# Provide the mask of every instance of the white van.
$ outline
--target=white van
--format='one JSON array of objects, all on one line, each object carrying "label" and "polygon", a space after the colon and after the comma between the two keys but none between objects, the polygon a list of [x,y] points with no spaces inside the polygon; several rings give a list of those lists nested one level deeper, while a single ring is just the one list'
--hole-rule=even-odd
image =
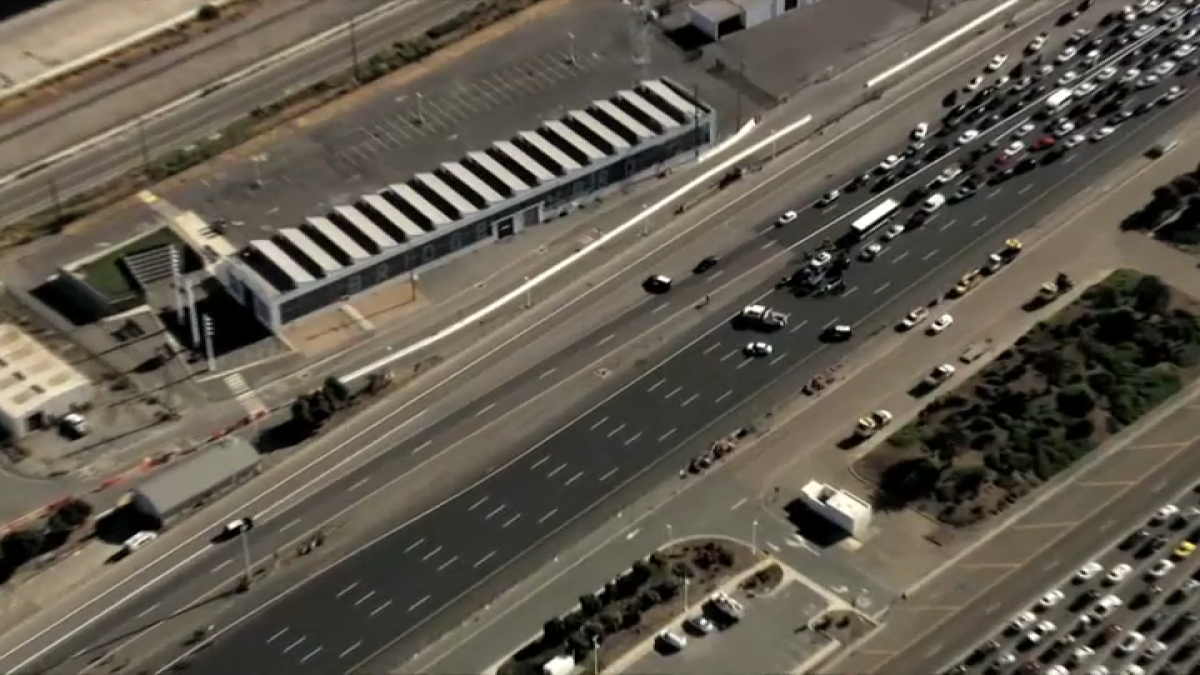
[{"label": "white van", "polygon": [[1049,113],[1056,113],[1064,108],[1072,99],[1072,90],[1068,88],[1063,88],[1057,90],[1048,96],[1045,102],[1045,110]]},{"label": "white van", "polygon": [[921,210],[930,214],[941,208],[946,203],[946,199],[944,195],[940,193],[933,193],[922,203]]}]

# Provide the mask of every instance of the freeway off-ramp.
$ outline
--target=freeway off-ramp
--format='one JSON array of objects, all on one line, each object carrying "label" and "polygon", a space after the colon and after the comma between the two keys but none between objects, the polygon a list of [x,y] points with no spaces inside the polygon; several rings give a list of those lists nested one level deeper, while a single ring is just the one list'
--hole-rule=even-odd
[{"label": "freeway off-ramp", "polygon": [[[261,656],[254,668],[328,669],[350,647],[342,666],[418,624],[481,579],[532,548],[575,515],[591,507],[621,483],[658,462],[658,471],[672,474],[679,463],[662,462],[686,439],[740,406],[747,397],[779,380],[787,369],[825,367],[851,347],[813,349],[816,334],[828,321],[861,322],[911,285],[908,302],[926,299],[964,270],[946,266],[970,253],[979,257],[1045,209],[1036,199],[1051,188],[1070,195],[1090,185],[1098,174],[1152,142],[1160,130],[1185,114],[1181,105],[1139,120],[1102,145],[1076,150],[1079,159],[1046,167],[1005,183],[1000,193],[1016,194],[1029,210],[1020,212],[1000,200],[988,200],[986,191],[970,202],[943,213],[922,230],[905,236],[893,251],[871,265],[855,265],[846,281],[855,291],[836,301],[801,301],[778,293],[768,302],[794,314],[793,328],[775,338],[778,362],[745,362],[735,356],[720,360],[747,339],[721,324],[693,334],[690,345],[618,396],[478,486],[379,543],[365,556],[353,557],[250,620],[244,628],[223,636],[192,662],[192,668],[247,667],[245,653]],[[485,398],[469,410],[406,442],[403,449],[411,450],[439,440],[439,433],[478,416],[478,422],[504,413],[505,398]],[[786,229],[769,231],[773,249],[819,233],[821,226],[845,227],[844,216],[807,213]],[[726,259],[727,273],[762,262],[767,241],[759,240]],[[143,595],[108,620],[117,624],[163,599],[159,591]],[[408,460],[408,452],[396,452],[346,481],[387,474],[392,462]],[[607,335],[627,329],[628,318],[580,343],[582,349],[592,348]],[[263,645],[284,627],[292,637],[276,651]],[[681,284],[674,295],[701,292],[698,280]],[[877,314],[870,318],[870,326],[896,318]],[[378,621],[355,622],[375,610]],[[735,415],[725,422],[732,426],[748,421]],[[328,492],[335,495],[351,483],[341,483]],[[942,166],[933,166],[920,175],[925,179]],[[471,542],[450,538],[466,531]],[[726,308],[736,307],[751,298],[742,298]]]}]

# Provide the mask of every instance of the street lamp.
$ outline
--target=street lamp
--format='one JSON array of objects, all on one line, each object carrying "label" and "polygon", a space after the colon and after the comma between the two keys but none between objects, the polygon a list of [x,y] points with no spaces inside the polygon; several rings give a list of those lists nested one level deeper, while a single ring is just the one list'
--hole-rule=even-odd
[{"label": "street lamp", "polygon": [[673,531],[673,527],[671,523],[666,523],[665,527],[666,527],[668,542],[674,541]]},{"label": "street lamp", "polygon": [[757,534],[759,522],[757,518],[752,521],[752,548],[755,552],[756,556],[758,551],[757,538]]},{"label": "street lamp", "polygon": [[690,579],[685,576],[682,583],[683,587],[683,606],[684,612],[687,612],[689,608],[689,593]]},{"label": "street lamp", "polygon": [[243,553],[244,573],[245,585],[249,587],[252,577],[252,567],[248,540],[249,534],[249,528],[241,534],[242,551]]}]

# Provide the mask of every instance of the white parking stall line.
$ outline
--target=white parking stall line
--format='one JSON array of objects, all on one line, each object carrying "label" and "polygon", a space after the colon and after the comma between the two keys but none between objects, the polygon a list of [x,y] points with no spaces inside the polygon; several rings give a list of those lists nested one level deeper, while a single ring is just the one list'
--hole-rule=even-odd
[{"label": "white parking stall line", "polygon": [[842,294],[842,297],[847,297],[851,295],[857,291],[859,287],[855,286],[849,289]]},{"label": "white parking stall line", "polygon": [[766,250],[771,248],[776,245],[774,241],[768,241],[767,243],[763,244],[760,248],[760,250]]},{"label": "white parking stall line", "polygon": [[745,358],[743,361],[736,366],[736,369],[741,369],[749,365],[753,360],[749,358]]},{"label": "white parking stall line", "polygon": [[455,563],[459,558],[459,556],[455,556],[440,564],[435,570],[439,572],[443,571]]},{"label": "white parking stall line", "polygon": [[[469,512],[473,511],[483,504],[489,500],[489,496],[484,496],[472,504],[468,509]],[[547,456],[532,467],[535,468],[548,458]]]},{"label": "white parking stall line", "polygon": [[432,446],[433,442],[432,440],[427,440],[420,445],[413,449],[410,453],[411,455],[415,455]]},{"label": "white parking stall line", "polygon": [[[141,619],[148,615],[158,608],[160,603],[154,603],[154,604],[138,613],[135,617],[137,619]],[[284,629],[285,631],[288,629]]]},{"label": "white parking stall line", "polygon": [[266,640],[267,645],[271,643],[288,632],[289,628],[285,627],[274,634]]},{"label": "white parking stall line", "polygon": [[365,595],[358,599],[354,604],[355,606],[359,606],[371,598],[376,595],[376,591],[372,590]]},{"label": "white parking stall line", "polygon": [[1003,188],[996,188],[996,189],[988,193],[984,198],[989,200],[994,198],[1002,193]]},{"label": "white parking stall line", "polygon": [[686,407],[697,399],[700,396],[697,394],[693,394],[693,395],[681,403],[681,407]]},{"label": "white parking stall line", "polygon": [[607,437],[610,438],[618,434],[626,428],[626,424],[622,423],[607,434]]},{"label": "white parking stall line", "polygon": [[301,644],[306,641],[306,637],[302,636],[282,650],[282,653],[286,654],[297,647]]},{"label": "white parking stall line", "polygon": [[663,384],[667,381],[664,377],[656,382],[647,389],[647,392],[653,392]]},{"label": "white parking stall line", "polygon": [[721,358],[720,361],[723,362],[735,356],[740,353],[739,349],[732,350]]},{"label": "white parking stall line", "polygon": [[564,486],[569,486],[575,482],[584,475],[585,471],[579,471],[564,482]]},{"label": "white parking stall line", "polygon": [[615,338],[615,334],[611,334],[600,340],[597,344],[597,346],[602,346],[606,344]]},{"label": "white parking stall line", "polygon": [[335,598],[340,598],[342,597],[354,589],[359,585],[359,582],[354,582],[349,585],[340,591],[335,595]]},{"label": "white parking stall line", "polygon": [[609,419],[607,415],[601,419],[591,425],[590,430],[594,431],[604,424]]},{"label": "white parking stall line", "polygon": [[721,276],[725,272],[722,270],[718,270],[706,278],[706,282],[710,283],[714,281]]},{"label": "white parking stall line", "polygon": [[367,484],[372,480],[369,476],[368,478],[364,478],[356,482],[347,488],[347,491],[354,491],[362,487]]},{"label": "white parking stall line", "polygon": [[408,553],[412,551],[424,543],[427,540],[423,537],[416,541],[405,548],[404,553]]},{"label": "white parking stall line", "polygon": [[938,231],[945,231],[957,223],[957,219],[951,219],[940,227]]},{"label": "white parking stall line", "polygon": [[[501,505],[485,515],[485,520],[489,520],[497,515],[503,511],[506,507],[505,505]],[[567,466],[564,463],[563,467]],[[440,546],[438,550],[440,550]]]},{"label": "white parking stall line", "polygon": [[628,446],[640,439],[644,432],[638,432],[624,441],[623,445]]},{"label": "white parking stall line", "polygon": [[560,465],[554,469],[550,471],[547,475],[548,478],[552,478],[563,470],[569,465],[565,462]]},{"label": "white parking stall line", "polygon": [[552,375],[556,372],[557,368],[550,368],[544,372],[539,376],[539,380],[543,380]]},{"label": "white parking stall line", "polygon": [[227,567],[233,563],[233,560],[227,560],[214,567],[211,571],[211,573],[219,573],[223,569]]},{"label": "white parking stall line", "polygon": [[474,416],[479,417],[491,411],[497,404],[494,402],[489,404],[482,409],[477,412]]},{"label": "white parking stall line", "polygon": [[386,610],[389,606],[393,604],[394,600],[389,600],[384,603],[369,613],[369,617],[373,617]]},{"label": "white parking stall line", "polygon": [[[522,514],[518,513],[506,520],[501,526],[501,530],[507,528],[519,520],[522,516]],[[565,484],[569,485],[573,481],[569,481]],[[582,471],[581,473],[576,475],[582,475]]]},{"label": "white parking stall line", "polygon": [[838,323],[841,318],[836,316],[821,327],[823,331]]},{"label": "white parking stall line", "polygon": [[1071,155],[1069,156],[1062,161],[1064,165],[1072,163],[1077,159],[1078,159],[1078,155]]},{"label": "white parking stall line", "polygon": [[295,518],[280,528],[279,532],[284,532],[301,523],[301,518]]},{"label": "white parking stall line", "polygon": [[677,387],[665,395],[664,399],[668,400],[672,398],[679,393],[682,389],[682,387]]}]

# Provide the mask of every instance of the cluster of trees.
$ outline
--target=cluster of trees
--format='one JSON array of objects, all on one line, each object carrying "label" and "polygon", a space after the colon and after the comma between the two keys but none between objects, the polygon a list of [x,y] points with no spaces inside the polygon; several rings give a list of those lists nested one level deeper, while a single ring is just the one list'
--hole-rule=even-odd
[{"label": "cluster of trees", "polygon": [[1009,503],[1071,465],[1108,436],[1129,425],[1181,389],[1189,370],[1200,364],[1200,322],[1195,315],[1174,306],[1171,289],[1158,278],[1122,270],[1091,289],[1049,323],[1040,323],[967,383],[926,407],[914,422],[888,438],[891,445],[919,451],[885,468],[879,476],[877,503],[881,508],[902,508],[914,504],[929,508],[950,524],[965,524],[986,518],[988,509],[977,501],[986,490]]},{"label": "cluster of trees", "polygon": [[606,584],[600,593],[581,595],[578,609],[562,617],[550,618],[544,625],[541,637],[517,653],[502,672],[506,675],[539,671],[541,664],[558,654],[570,654],[578,661],[582,660],[608,638],[623,632],[637,630],[647,612],[679,597],[685,580],[701,581],[719,575],[735,565],[735,556],[729,548],[717,542],[708,542],[690,550],[686,560],[670,560],[659,552],[634,563],[627,572]]},{"label": "cluster of trees", "polygon": [[87,502],[72,498],[59,503],[43,520],[33,526],[21,529],[12,530],[0,537],[0,581],[5,581],[20,568],[40,556],[55,551],[69,541],[74,533],[85,525],[93,513],[93,507]]},{"label": "cluster of trees", "polygon": [[1122,224],[1122,230],[1153,231],[1159,238],[1183,247],[1191,247],[1200,244],[1200,165],[1193,171],[1182,174],[1156,189],[1151,200],[1143,208],[1127,217]]}]

